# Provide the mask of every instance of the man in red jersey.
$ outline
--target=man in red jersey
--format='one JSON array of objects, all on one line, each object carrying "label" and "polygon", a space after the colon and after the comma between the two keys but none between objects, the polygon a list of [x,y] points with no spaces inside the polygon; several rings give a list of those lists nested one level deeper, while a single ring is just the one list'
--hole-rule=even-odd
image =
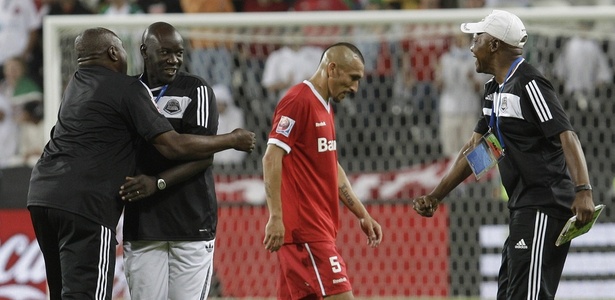
[{"label": "man in red jersey", "polygon": [[382,228],[370,215],[354,193],[345,172],[338,162],[336,147],[334,120],[331,101],[339,103],[350,93],[355,93],[364,74],[364,58],[354,45],[347,43],[337,43],[326,49],[316,72],[310,79],[291,87],[277,105],[273,119],[273,127],[269,135],[268,146],[263,158],[263,170],[267,202],[270,215],[265,230],[264,246],[268,251],[277,252],[281,268],[278,283],[278,299],[353,299],[352,288],[347,275],[346,266],[335,244],[339,222],[339,200],[357,216],[370,246],[377,247],[382,239]]}]

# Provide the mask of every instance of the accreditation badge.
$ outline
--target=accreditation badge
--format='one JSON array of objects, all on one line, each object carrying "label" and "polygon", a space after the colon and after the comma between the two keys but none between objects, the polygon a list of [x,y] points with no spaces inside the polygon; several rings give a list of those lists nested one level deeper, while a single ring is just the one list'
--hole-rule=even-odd
[{"label": "accreditation badge", "polygon": [[480,141],[475,147],[467,149],[464,153],[464,155],[470,166],[477,180],[478,180],[499,162],[504,156],[504,150],[496,136],[493,133],[489,132],[482,137],[481,137]]}]

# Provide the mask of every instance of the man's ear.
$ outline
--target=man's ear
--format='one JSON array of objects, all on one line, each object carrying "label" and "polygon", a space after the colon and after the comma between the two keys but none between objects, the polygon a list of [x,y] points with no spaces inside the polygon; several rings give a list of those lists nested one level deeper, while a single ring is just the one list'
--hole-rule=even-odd
[{"label": "man's ear", "polygon": [[140,52],[143,58],[145,59],[147,56],[146,52],[147,48],[145,44],[141,44],[140,47]]},{"label": "man's ear", "polygon": [[334,78],[338,76],[336,76],[337,70],[337,66],[335,62],[330,62],[327,66],[327,71],[328,77],[332,77]]},{"label": "man's ear", "polygon": [[110,59],[115,62],[119,60],[118,55],[118,51],[116,47],[114,46],[110,46],[107,51],[107,53]]},{"label": "man's ear", "polygon": [[490,46],[492,51],[496,51],[499,47],[500,45],[500,41],[496,39],[494,40],[490,43]]}]

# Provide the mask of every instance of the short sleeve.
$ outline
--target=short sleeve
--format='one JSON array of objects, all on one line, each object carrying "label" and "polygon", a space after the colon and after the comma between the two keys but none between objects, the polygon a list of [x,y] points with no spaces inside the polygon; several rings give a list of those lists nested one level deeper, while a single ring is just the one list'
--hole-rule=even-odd
[{"label": "short sleeve", "polygon": [[524,87],[524,95],[527,100],[525,110],[529,110],[534,117],[533,120],[541,129],[546,137],[551,137],[557,135],[562,132],[568,130],[573,130],[570,122],[550,83],[545,78],[536,78],[527,83]]},{"label": "short sleeve", "polygon": [[173,128],[166,118],[159,113],[158,110],[152,101],[150,94],[145,86],[141,82],[137,80],[129,86],[123,97],[123,105],[126,109],[123,113],[127,119],[128,118],[135,128],[139,135],[149,141],[158,135],[165,132],[173,130]]},{"label": "short sleeve", "polygon": [[268,144],[275,144],[283,148],[288,152],[291,150],[305,126],[307,111],[305,105],[306,101],[301,101],[295,97],[286,97],[281,100],[276,108],[272,125],[272,129],[269,135],[269,139]]}]

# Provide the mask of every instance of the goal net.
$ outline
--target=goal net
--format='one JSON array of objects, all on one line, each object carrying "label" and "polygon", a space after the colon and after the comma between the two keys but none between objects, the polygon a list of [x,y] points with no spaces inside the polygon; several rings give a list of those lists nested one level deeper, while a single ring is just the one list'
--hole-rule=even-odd
[{"label": "goal net", "polygon": [[[507,233],[506,195],[501,190],[498,174],[493,172],[479,181],[469,180],[456,189],[433,218],[420,218],[411,208],[411,198],[430,191],[450,166],[439,129],[442,118],[437,77],[440,58],[451,48],[460,23],[479,21],[491,11],[486,9],[455,9],[448,10],[206,14],[152,15],[117,17],[92,16],[48,17],[45,21],[44,51],[45,65],[45,123],[48,131],[55,122],[63,89],[77,66],[72,42],[83,29],[102,26],[111,29],[120,36],[129,55],[129,75],[141,74],[143,68],[139,51],[142,31],[151,23],[164,20],[179,29],[185,41],[184,69],[200,76],[212,85],[220,84],[229,88],[232,103],[243,112],[245,128],[256,132],[258,145],[254,152],[239,161],[215,164],[216,187],[220,204],[213,297],[274,297],[277,259],[262,247],[262,237],[268,216],[264,201],[261,158],[264,152],[274,106],[281,95],[275,85],[300,82],[314,71],[323,47],[342,40],[359,46],[365,57],[366,74],[357,93],[336,106],[337,144],[340,162],[350,176],[356,192],[385,230],[384,243],[376,250],[367,247],[356,219],[348,211],[342,214],[338,246],[347,263],[355,297],[470,297],[495,298],[500,250]],[[573,244],[557,298],[612,298],[615,284],[615,215],[608,209],[614,205],[611,196],[615,166],[611,154],[615,140],[611,122],[615,108],[612,100],[613,74],[583,94],[567,92],[565,75],[579,70],[562,71],[558,65],[567,43],[575,36],[591,40],[605,58],[603,64],[612,69],[615,48],[613,42],[615,7],[555,7],[512,9],[525,23],[529,36],[523,56],[552,80],[583,144],[595,190],[594,200],[608,205],[595,229]],[[267,60],[285,49],[294,54],[276,66]],[[119,297],[127,297],[118,260],[116,292]],[[599,66],[593,66],[591,82],[599,82]],[[469,139],[472,128],[462,136]]]}]

